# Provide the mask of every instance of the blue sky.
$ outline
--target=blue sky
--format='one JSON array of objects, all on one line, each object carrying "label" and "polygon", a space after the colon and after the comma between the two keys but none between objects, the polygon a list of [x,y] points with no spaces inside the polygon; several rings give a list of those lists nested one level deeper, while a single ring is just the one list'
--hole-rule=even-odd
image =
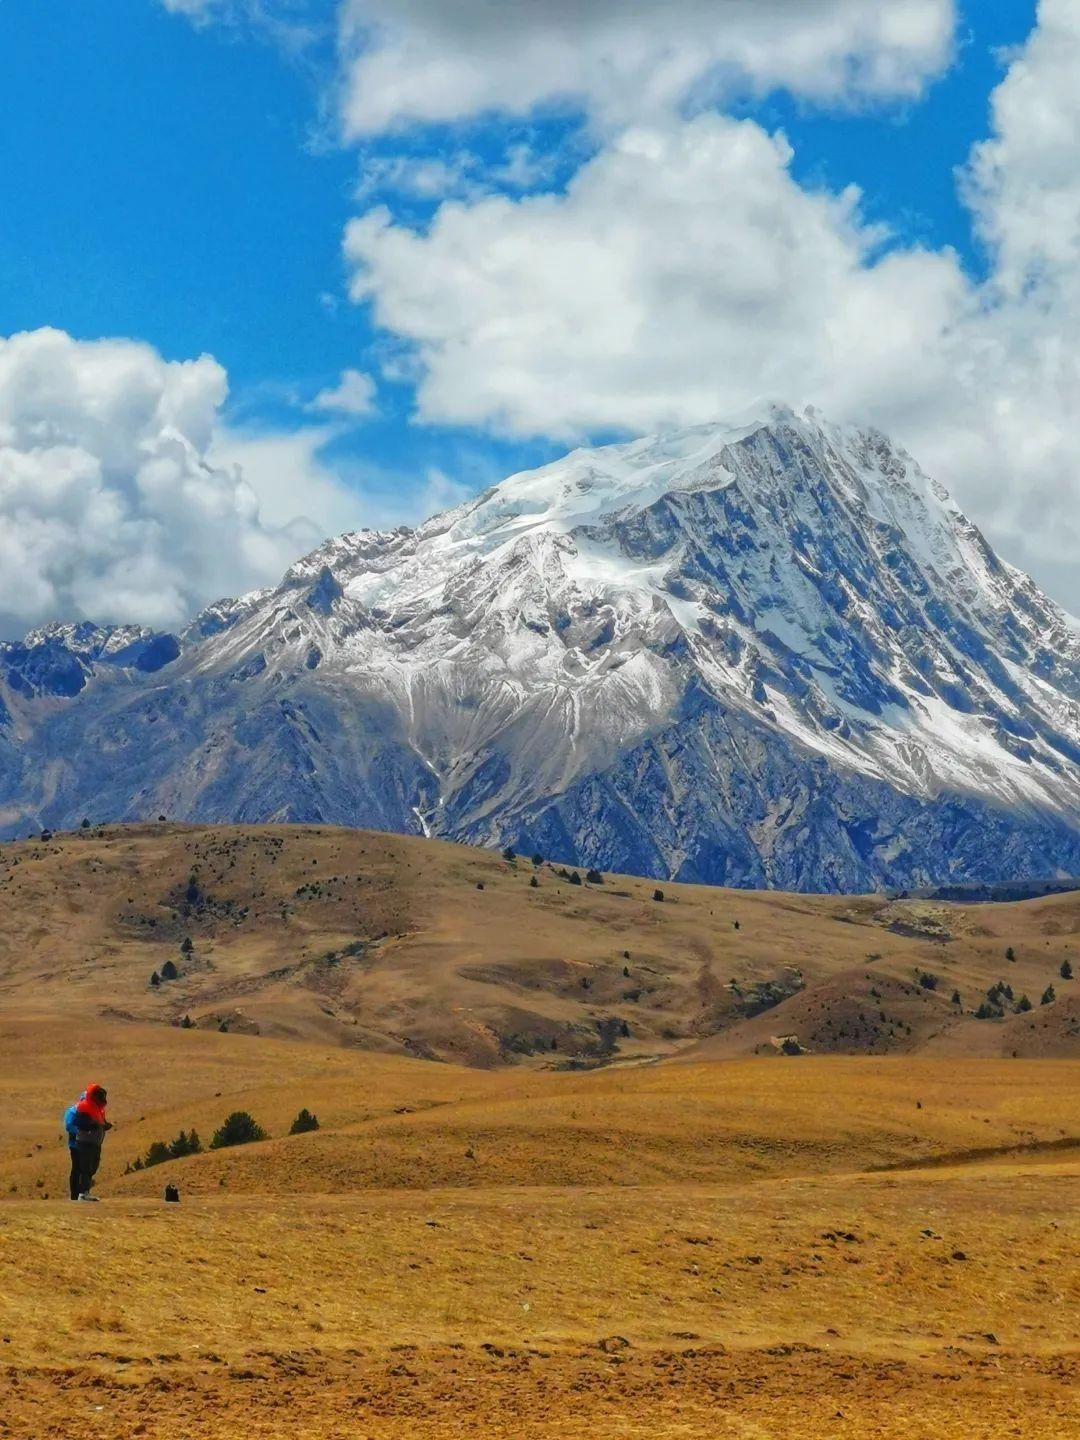
[{"label": "blue sky", "polygon": [[[367,312],[347,302],[340,240],[364,166],[355,146],[339,144],[323,98],[332,81],[332,45],[326,40],[299,59],[248,26],[194,25],[149,0],[111,0],[106,4],[39,0],[0,6],[0,168],[10,200],[0,216],[0,334],[52,324],[80,337],[131,336],[149,341],[170,359],[211,352],[229,371],[233,407],[245,420],[288,421],[281,391],[315,394],[349,366],[364,365],[375,339]],[[795,173],[808,184],[860,185],[869,216],[931,243],[956,245],[970,266],[980,266],[968,215],[957,200],[954,170],[985,130],[988,95],[1003,73],[999,49],[1019,43],[1031,27],[1035,7],[1021,0],[967,0],[960,25],[965,39],[958,62],[919,103],[882,104],[854,115],[833,107],[820,109],[780,92],[739,110],[789,134],[796,156]],[[559,443],[498,444],[486,435],[454,435],[409,425],[409,394],[390,387],[385,419],[358,427],[349,447],[396,471],[446,462],[447,447],[465,468],[473,446],[484,458],[483,479],[561,451]],[[410,149],[436,153],[452,141],[438,133],[411,142]],[[487,127],[471,128],[470,142],[483,148]],[[330,25],[331,6],[308,11]]]},{"label": "blue sky", "polygon": [[[818,226],[817,199],[857,185],[863,198],[850,219],[830,210],[822,256],[792,282],[795,308],[818,272],[877,287],[852,334],[873,332],[879,310],[898,333],[908,312],[929,313],[926,335],[902,336],[875,392],[836,384],[838,341],[828,364],[794,362],[790,376],[771,362],[784,333],[737,385],[743,316],[687,272],[661,275],[664,295],[686,295],[730,345],[702,346],[703,365],[715,367],[715,415],[744,401],[760,372],[762,393],[808,381],[803,399],[898,428],[1017,559],[1054,584],[1066,561],[1050,540],[1039,547],[1016,519],[1019,496],[1005,473],[978,489],[985,458],[954,438],[986,427],[957,400],[955,427],[897,381],[925,357],[956,370],[940,349],[976,313],[1003,306],[1020,209],[1011,158],[1035,142],[1013,115],[1007,135],[995,132],[989,105],[1024,45],[1037,45],[1035,0],[962,0],[948,46],[913,34],[929,7],[947,16],[953,0],[896,0],[915,17],[901,39],[866,35],[851,0],[813,0],[805,9],[851,30],[850,55],[784,59],[785,17],[772,36],[738,0],[720,54],[726,84],[703,91],[704,80],[639,112],[585,78],[569,100],[538,79],[533,105],[499,92],[499,35],[459,34],[428,0],[407,0],[399,19],[413,78],[428,65],[437,91],[444,57],[459,89],[429,104],[422,72],[412,100],[401,99],[392,40],[373,39],[399,10],[382,0],[46,0],[0,3],[0,167],[7,199],[0,212],[0,337],[53,326],[82,343],[113,336],[146,343],[169,362],[210,355],[228,375],[229,399],[218,412],[221,454],[253,436],[311,435],[307,461],[344,501],[303,508],[314,534],[342,521],[416,519],[428,495],[449,501],[583,441],[703,418],[713,401],[689,394],[661,314],[644,311],[636,333],[671,375],[608,373],[602,343],[567,379],[564,405],[550,372],[576,343],[576,316],[595,327],[595,294],[576,295],[544,273],[554,248],[572,249],[609,220],[596,206],[640,159],[635,133],[662,138],[665,178],[706,152],[721,155],[716,180],[747,206],[746,230],[723,241],[739,254],[785,232],[792,255],[774,261],[785,274],[800,263],[802,226]],[[548,355],[511,353],[489,337],[517,319],[517,297],[541,276],[529,326],[546,334],[552,284],[560,288]],[[585,34],[578,50],[604,65],[650,43],[638,10],[630,5],[621,31]],[[373,377],[378,400],[363,417],[310,408],[349,369]],[[956,176],[984,140],[997,146],[980,187],[980,242]],[[755,172],[724,168],[729,151],[782,131],[791,147],[786,162],[750,145]],[[627,306],[657,279],[635,236],[626,240]],[[282,482],[247,476],[277,524],[284,522]],[[800,321],[793,355],[829,322],[829,307]],[[533,219],[551,229],[534,258],[520,251]],[[383,225],[360,226],[343,254],[347,225],[383,205]],[[1061,21],[1073,0],[1044,0],[1044,30]],[[1009,336],[1028,335],[1030,313],[1008,312]],[[690,55],[702,8],[684,0]],[[969,348],[999,353],[1007,342],[979,333]],[[644,59],[623,92],[652,85]],[[840,80],[879,63],[886,80]],[[421,167],[441,159],[445,178],[423,181]],[[770,190],[751,206],[749,194],[758,172]],[[837,292],[836,314],[854,306],[850,286]],[[472,48],[493,58],[471,74]],[[508,290],[490,298],[493,268]],[[663,214],[684,201],[663,192]],[[643,207],[640,234],[657,233]],[[972,389],[1004,384],[996,371]],[[367,298],[349,299],[363,275]],[[1054,64],[1049,43],[1034,60]],[[349,15],[371,29],[349,32]]]}]

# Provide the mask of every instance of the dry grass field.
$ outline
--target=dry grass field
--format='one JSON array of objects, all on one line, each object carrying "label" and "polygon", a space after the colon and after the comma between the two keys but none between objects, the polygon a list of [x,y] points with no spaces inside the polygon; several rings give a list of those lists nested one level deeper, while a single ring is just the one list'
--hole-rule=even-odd
[{"label": "dry grass field", "polygon": [[[608,875],[601,884],[573,884],[553,865],[418,839],[316,827],[202,829],[162,824],[83,832],[0,847],[0,1005],[7,1016],[48,1018],[65,1010],[109,1018],[309,1040],[479,1066],[595,1064],[689,1053],[716,1058],[776,1052],[784,1040],[810,1053],[1065,1056],[1080,1054],[1080,979],[1062,979],[1063,962],[1080,970],[1080,892],[1018,905],[969,906],[718,890],[665,884],[658,902],[654,882]],[[975,1019],[987,989],[1001,981],[1011,989],[1000,1020]],[[1026,994],[1034,1008],[1016,1012]],[[1039,1004],[1051,985],[1055,1002]]]},{"label": "dry grass field", "polygon": [[[988,975],[1031,993],[1075,943],[1080,900],[968,908],[714,892],[617,879],[579,888],[528,862],[417,842],[328,831],[193,831],[164,826],[4,847],[0,859],[0,1087],[0,1436],[7,1440],[415,1440],[631,1440],[1054,1439],[1080,1434],[1080,1066],[1067,981],[1052,1004],[996,1021],[950,1012],[953,987],[973,998]],[[92,1078],[109,1085],[111,1119],[96,1207],[69,1203],[59,1111]],[[233,1109],[249,1110],[271,1138],[131,1171],[151,1143],[195,1127],[204,1140]],[[746,995],[798,971],[802,985],[750,1015]],[[892,1046],[858,1036],[872,1003],[894,1017]],[[301,1106],[319,1115],[318,1132],[287,1133]],[[151,988],[147,976],[173,956],[180,977]],[[786,1033],[812,1054],[784,1055],[774,1040]],[[162,1202],[166,1182],[180,1187],[180,1205]],[[932,964],[938,990],[916,984]]]}]

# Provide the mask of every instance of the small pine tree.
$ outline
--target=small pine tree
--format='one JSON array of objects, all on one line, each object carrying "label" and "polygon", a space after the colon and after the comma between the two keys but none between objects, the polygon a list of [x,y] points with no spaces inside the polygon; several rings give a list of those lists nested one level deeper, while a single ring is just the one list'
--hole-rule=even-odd
[{"label": "small pine tree", "polygon": [[193,1023],[189,1015],[185,1013],[180,1023],[180,1028],[185,1029],[189,1029],[193,1028]]},{"label": "small pine tree", "polygon": [[170,1157],[176,1159],[201,1153],[202,1149],[201,1139],[193,1128],[189,1135],[182,1130],[169,1146]]},{"label": "small pine tree", "polygon": [[1016,1005],[1016,1012],[1021,1013],[1028,1012],[1033,1008],[1032,1003],[1025,993]]},{"label": "small pine tree", "polygon": [[512,847],[507,846],[502,852],[502,858],[508,862],[514,862],[516,859],[516,854]]},{"label": "small pine tree", "polygon": [[530,879],[530,888],[539,888],[539,883],[537,878],[534,874]]},{"label": "small pine tree", "polygon": [[960,1006],[962,1002],[960,993],[958,990],[954,989],[951,999],[951,1003],[955,1006]]},{"label": "small pine tree", "polygon": [[162,979],[169,981],[179,978],[179,970],[175,963],[170,959],[165,962],[161,968],[160,974]]},{"label": "small pine tree", "polygon": [[161,978],[157,971],[152,973],[149,983],[153,987],[155,988],[161,985]]},{"label": "small pine tree", "polygon": [[536,867],[543,865],[543,858],[538,852],[532,856],[532,864]]},{"label": "small pine tree", "polygon": [[208,1148],[215,1150],[260,1141],[268,1138],[266,1132],[248,1112],[238,1111],[230,1114],[219,1129],[215,1132]]},{"label": "small pine tree", "polygon": [[578,872],[574,871],[569,876],[569,884],[577,886],[581,886],[582,883],[581,878]]},{"label": "small pine tree", "polygon": [[1068,958],[1062,960],[1059,972],[1061,979],[1070,980],[1073,978],[1073,971],[1071,963]]},{"label": "small pine tree", "polygon": [[733,928],[737,931],[741,929],[741,925],[739,920],[733,920]]},{"label": "small pine tree", "polygon": [[931,991],[936,990],[939,982],[939,977],[935,974],[924,972],[919,976],[919,983],[922,988]]},{"label": "small pine tree", "polygon": [[1005,985],[1000,988],[1000,992],[1003,996],[1003,997],[1011,1002],[1014,998],[1014,994],[1011,985]]},{"label": "small pine tree", "polygon": [[88,818],[84,818],[81,822],[81,829],[85,831],[91,828],[91,823]]},{"label": "small pine tree", "polygon": [[172,1158],[169,1145],[162,1141],[155,1141],[149,1147],[143,1162],[144,1167],[148,1168],[167,1161]]},{"label": "small pine tree", "polygon": [[180,947],[181,951],[184,955],[190,955],[193,951],[194,947],[193,942],[190,936],[186,936],[182,942]]},{"label": "small pine tree", "polygon": [[485,889],[484,882],[480,881],[476,883],[476,888],[478,891],[482,891]]},{"label": "small pine tree", "polygon": [[1013,946],[1008,946],[1005,952],[1005,957],[1007,961],[1016,963],[1016,954]]},{"label": "small pine tree", "polygon": [[602,874],[594,868],[588,871],[586,877],[587,882],[594,885],[600,885],[604,883]]},{"label": "small pine tree", "polygon": [[653,900],[658,903],[664,902],[665,897],[663,889],[654,889]]},{"label": "small pine tree", "polygon": [[1041,999],[1040,1003],[1043,1007],[1054,1002],[1056,998],[1056,994],[1054,986],[1050,984],[1043,993]]},{"label": "small pine tree", "polygon": [[303,1107],[292,1123],[289,1133],[292,1135],[316,1131],[320,1128],[318,1118],[307,1109]]}]

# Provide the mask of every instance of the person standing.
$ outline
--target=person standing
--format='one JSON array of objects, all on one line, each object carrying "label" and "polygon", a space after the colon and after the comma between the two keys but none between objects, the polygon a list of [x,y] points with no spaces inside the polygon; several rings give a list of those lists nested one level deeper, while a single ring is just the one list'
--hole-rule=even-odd
[{"label": "person standing", "polygon": [[76,1138],[77,1133],[75,1117],[78,1104],[86,1097],[85,1090],[80,1096],[78,1101],[72,1103],[65,1111],[63,1117],[63,1126],[66,1133],[70,1164],[69,1189],[71,1201],[79,1200],[79,1187],[81,1176],[79,1154]]},{"label": "person standing", "polygon": [[106,1133],[112,1128],[106,1117],[107,1093],[104,1087],[96,1083],[88,1086],[83,1098],[76,1104],[74,1119],[76,1152],[78,1160],[78,1199],[82,1201],[97,1201],[91,1192],[95,1176],[100,1165],[101,1151]]}]

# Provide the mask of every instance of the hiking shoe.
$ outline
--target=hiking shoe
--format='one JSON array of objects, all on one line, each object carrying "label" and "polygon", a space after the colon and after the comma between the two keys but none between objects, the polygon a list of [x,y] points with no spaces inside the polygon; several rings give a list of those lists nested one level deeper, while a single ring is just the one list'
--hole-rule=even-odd
[{"label": "hiking shoe", "polygon": [[83,1202],[98,1203],[98,1198],[88,1193],[79,1194],[78,1200]]}]

